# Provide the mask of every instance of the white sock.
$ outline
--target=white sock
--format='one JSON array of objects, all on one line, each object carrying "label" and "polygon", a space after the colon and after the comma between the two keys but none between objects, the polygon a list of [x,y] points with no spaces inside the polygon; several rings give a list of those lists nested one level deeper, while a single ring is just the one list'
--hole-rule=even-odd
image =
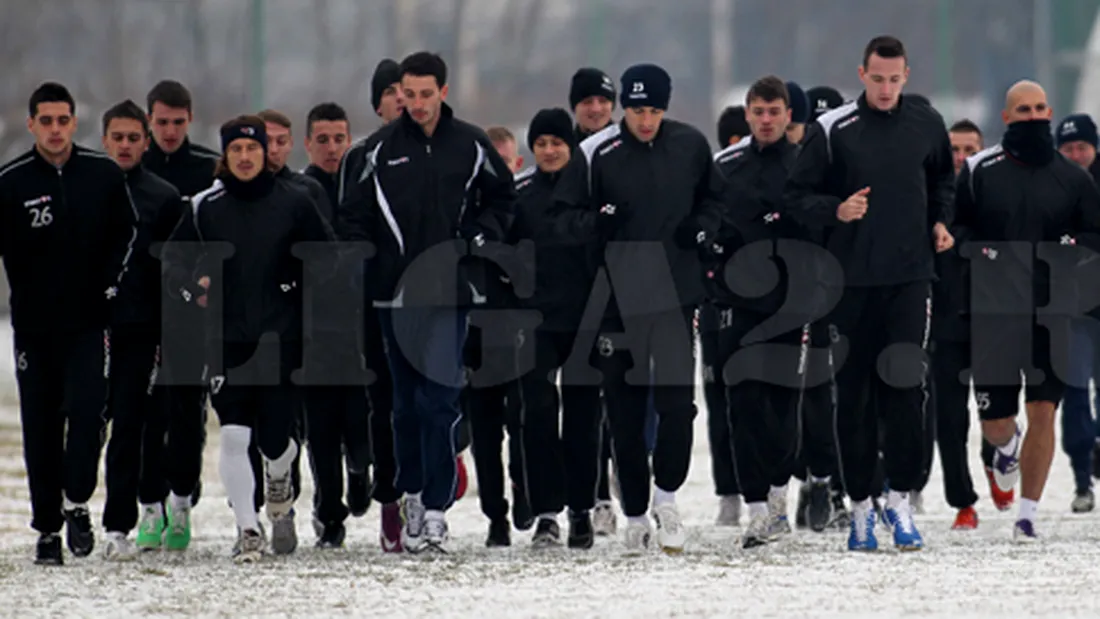
[{"label": "white sock", "polygon": [[164,518],[163,507],[161,503],[153,503],[151,504],[141,504],[140,508],[143,513],[147,510],[153,511],[154,515],[159,518]]},{"label": "white sock", "polygon": [[417,503],[421,503],[421,492],[414,493],[406,493],[406,501],[411,501]]},{"label": "white sock", "polygon": [[272,479],[281,479],[287,476],[290,472],[294,459],[298,453],[298,446],[296,441],[289,439],[287,447],[281,455],[274,459],[263,458],[267,467],[267,472]]},{"label": "white sock", "polygon": [[748,503],[749,515],[750,519],[760,517],[766,517],[768,513],[767,503],[762,501],[760,502],[754,502]]},{"label": "white sock", "polygon": [[788,493],[788,489],[786,485],[781,486],[771,486],[768,493],[770,498],[775,497],[786,497]]},{"label": "white sock", "polygon": [[666,491],[658,487],[655,487],[654,492],[653,505],[657,506],[665,504],[675,504],[675,491]]},{"label": "white sock", "polygon": [[997,448],[1004,456],[1015,456],[1018,445],[1018,435],[1014,433],[1009,442],[1002,446],[998,446]]},{"label": "white sock", "polygon": [[253,506],[253,497],[255,485],[248,449],[251,438],[251,428],[234,424],[221,427],[221,449],[219,465],[220,474],[237,521],[237,526],[242,530],[259,530],[258,517]]},{"label": "white sock", "polygon": [[872,497],[868,497],[858,502],[853,502],[853,508],[862,510],[869,511],[873,509]]},{"label": "white sock", "polygon": [[82,508],[87,510],[87,503],[74,503],[70,501],[67,497],[63,497],[63,511],[71,511],[78,508]]},{"label": "white sock", "polygon": [[425,520],[430,520],[441,521],[445,520],[445,512],[441,510],[425,510]]},{"label": "white sock", "polygon": [[900,492],[893,490],[889,490],[887,496],[887,507],[894,510],[899,513],[908,513],[909,503],[909,492]]},{"label": "white sock", "polygon": [[815,476],[811,476],[811,481],[814,483],[823,483],[828,484],[831,480],[831,476],[819,477]]},{"label": "white sock", "polygon": [[[169,502],[174,512],[183,510],[190,509],[191,505],[191,497],[188,495],[183,497],[174,493],[170,493]],[[158,503],[158,509],[160,506]]]},{"label": "white sock", "polygon": [[647,516],[641,515],[643,516],[628,516],[627,518],[628,524],[640,524],[649,527],[649,520]]},{"label": "white sock", "polygon": [[1019,512],[1019,519],[1033,521],[1037,518],[1038,501],[1021,497]]}]

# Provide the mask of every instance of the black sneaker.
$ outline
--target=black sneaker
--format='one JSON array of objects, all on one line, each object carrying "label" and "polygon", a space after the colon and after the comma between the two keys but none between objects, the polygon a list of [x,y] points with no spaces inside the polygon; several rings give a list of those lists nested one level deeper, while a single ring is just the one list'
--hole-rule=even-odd
[{"label": "black sneaker", "polygon": [[532,511],[527,497],[523,489],[515,484],[512,484],[513,499],[512,508],[512,519],[516,529],[520,531],[525,531],[530,529],[535,523],[535,516]]},{"label": "black sneaker", "polygon": [[808,513],[810,502],[810,483],[807,482],[800,485],[796,510],[796,520],[795,525],[796,529],[805,529],[808,525]]},{"label": "black sneaker", "polygon": [[832,515],[833,509],[828,482],[812,482],[809,486],[809,497],[806,509],[806,517],[808,525],[814,532],[822,532],[827,528]]},{"label": "black sneaker", "polygon": [[323,525],[321,533],[315,547],[321,549],[338,549],[343,547],[346,535],[346,526],[341,522],[331,522]]},{"label": "black sneaker", "polygon": [[591,549],[594,543],[594,530],[590,514],[587,510],[579,513],[569,512],[569,533],[567,544],[569,548],[584,549]]},{"label": "black sneaker", "polygon": [[78,507],[63,512],[66,523],[66,539],[68,547],[75,557],[87,557],[94,549],[94,536],[89,513],[86,507]]},{"label": "black sneaker", "polygon": [[365,472],[353,474],[349,472],[347,484],[347,501],[350,514],[354,517],[363,517],[367,512],[371,503],[370,490],[370,478],[369,473]]},{"label": "black sneaker", "polygon": [[532,547],[541,548],[560,546],[561,542],[560,528],[556,520],[544,518],[539,518],[532,541]]},{"label": "black sneaker", "polygon": [[486,542],[486,547],[507,547],[511,545],[510,534],[510,524],[507,519],[503,517],[490,522],[489,530]]},{"label": "black sneaker", "polygon": [[35,564],[39,565],[58,566],[63,565],[63,559],[61,541],[60,535],[56,533],[45,533],[40,535],[39,539],[36,546],[36,555]]}]

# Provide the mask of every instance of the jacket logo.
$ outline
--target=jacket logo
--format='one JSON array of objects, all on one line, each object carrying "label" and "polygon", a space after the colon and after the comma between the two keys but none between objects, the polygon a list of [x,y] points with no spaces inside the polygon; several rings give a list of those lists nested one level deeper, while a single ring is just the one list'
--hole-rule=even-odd
[{"label": "jacket logo", "polygon": [[615,149],[621,145],[622,141],[621,139],[617,139],[609,145],[600,150],[599,153],[601,156],[606,154]]},{"label": "jacket logo", "polygon": [[768,213],[764,215],[764,221],[769,224],[780,220],[780,212],[772,212],[772,213]]},{"label": "jacket logo", "polygon": [[611,357],[615,349],[612,341],[609,337],[603,336],[599,336],[597,344],[597,348],[600,355],[604,357]]},{"label": "jacket logo", "polygon": [[996,260],[998,256],[998,249],[986,247],[981,250],[982,255],[987,257],[990,260]]},{"label": "jacket logo", "polygon": [[981,167],[983,168],[991,166],[1004,160],[1006,155],[1001,154],[996,157],[987,160],[981,163]]},{"label": "jacket logo", "polygon": [[745,154],[745,150],[739,150],[725,157],[724,157],[717,162],[720,163],[726,163],[732,161],[741,157]]},{"label": "jacket logo", "polygon": [[859,115],[853,116],[842,122],[837,125],[837,129],[838,131],[845,128],[845,127],[849,126],[859,120]]},{"label": "jacket logo", "polygon": [[23,207],[32,207],[52,202],[52,197],[49,195],[44,195],[39,197],[28,200],[23,203]]},{"label": "jacket logo", "polygon": [[397,159],[388,160],[386,165],[393,166],[397,166],[409,162],[410,158],[408,156],[404,156]]}]

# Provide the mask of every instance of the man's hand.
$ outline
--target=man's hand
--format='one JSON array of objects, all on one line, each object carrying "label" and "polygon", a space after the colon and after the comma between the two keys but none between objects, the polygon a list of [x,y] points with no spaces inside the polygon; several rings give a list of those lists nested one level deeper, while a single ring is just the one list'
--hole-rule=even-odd
[{"label": "man's hand", "polygon": [[[209,276],[204,276],[199,279],[197,283],[204,291],[208,291],[211,282]],[[196,299],[196,303],[199,307],[206,308],[208,304],[208,296],[205,292]]]},{"label": "man's hand", "polygon": [[936,223],[933,228],[933,235],[936,253],[940,253],[950,250],[954,245],[954,239],[943,223]]},{"label": "man's hand", "polygon": [[848,223],[852,221],[862,219],[866,212],[868,204],[867,197],[871,191],[871,187],[866,187],[851,195],[838,207],[837,214],[837,218],[844,223]]}]

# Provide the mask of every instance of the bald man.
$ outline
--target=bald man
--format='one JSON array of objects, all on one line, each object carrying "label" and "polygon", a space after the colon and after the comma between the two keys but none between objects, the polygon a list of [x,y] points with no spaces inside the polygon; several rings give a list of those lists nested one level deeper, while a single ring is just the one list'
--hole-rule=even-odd
[{"label": "bald man", "polygon": [[[1050,124],[1052,111],[1041,85],[1023,80],[1009,89],[1002,117],[1007,126],[1002,142],[967,159],[958,179],[954,233],[971,261],[971,312],[973,382],[983,435],[996,449],[993,462],[995,482],[1005,492],[1021,481],[1019,514],[1012,536],[1021,543],[1037,540],[1035,525],[1038,504],[1048,476],[1055,445],[1054,419],[1065,386],[1055,368],[1067,367],[1054,353],[1064,353],[1070,318],[1044,315],[1041,327],[1034,321],[1034,308],[1050,305],[1047,269],[1031,267],[1040,263],[1035,251],[1039,244],[1054,245],[1086,244],[1094,248],[1100,228],[1100,195],[1088,173],[1056,152]],[[1026,403],[1027,433],[1022,435],[1016,421],[1021,389]],[[1020,250],[1019,243],[1031,244],[1032,250]]]}]

